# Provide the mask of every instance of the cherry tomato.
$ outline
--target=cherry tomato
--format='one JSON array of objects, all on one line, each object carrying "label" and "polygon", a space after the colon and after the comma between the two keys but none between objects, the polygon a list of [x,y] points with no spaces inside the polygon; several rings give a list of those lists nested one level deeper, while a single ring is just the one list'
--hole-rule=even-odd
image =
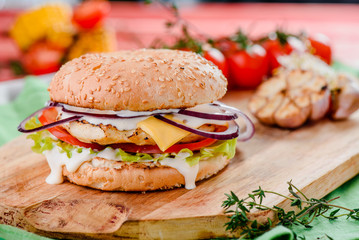
[{"label": "cherry tomato", "polygon": [[216,40],[214,44],[214,47],[218,49],[222,52],[225,57],[227,57],[233,54],[237,51],[239,50],[238,45],[237,43],[227,38],[221,38],[217,40]]},{"label": "cherry tomato", "polygon": [[258,86],[266,76],[268,72],[268,57],[266,53],[265,49],[258,45],[253,45],[246,50],[242,50],[238,51],[227,58],[228,63],[230,71],[230,76],[237,86],[247,88],[254,88]]},{"label": "cherry tomato", "polygon": [[330,41],[328,37],[322,34],[317,34],[312,37],[309,37],[308,40],[309,40],[312,54],[318,56],[329,65],[332,63],[332,50],[330,45]]},{"label": "cherry tomato", "polygon": [[95,27],[97,25],[102,22],[102,21],[109,13],[111,9],[111,7],[110,3],[106,1],[96,0],[89,0],[83,2],[77,7],[75,8],[73,16],[73,22],[79,26],[80,28],[87,29],[91,29]]},{"label": "cherry tomato", "polygon": [[27,73],[37,75],[49,73],[57,71],[60,67],[64,56],[64,50],[61,48],[51,43],[45,42],[39,42],[32,45],[24,55],[22,61],[24,68]]},{"label": "cherry tomato", "polygon": [[[72,145],[99,150],[104,150],[107,146],[100,145],[95,143],[85,143],[80,141],[74,137],[61,127],[55,125],[55,127],[47,129],[52,135],[61,140]],[[142,146],[131,143],[123,143],[119,144],[112,144],[108,146],[114,148],[119,148],[127,152],[140,153],[163,153],[157,145],[144,145]],[[198,150],[204,147],[211,145],[218,140],[207,138],[203,140],[198,142],[181,144],[176,144],[167,149],[164,153],[178,153],[181,149],[186,148],[190,149],[192,151]],[[56,108],[50,108],[44,110],[39,118],[40,123],[44,125],[57,121],[56,120],[58,113]],[[220,128],[218,130],[225,130]]]},{"label": "cherry tomato", "polygon": [[227,62],[224,56],[218,49],[214,48],[209,48],[209,49],[204,51],[203,57],[212,62],[220,69],[225,77],[228,78],[229,74],[229,70]]},{"label": "cherry tomato", "polygon": [[272,40],[270,39],[266,41],[261,45],[266,49],[267,53],[269,62],[269,70],[268,74],[271,75],[274,69],[278,68],[280,65],[277,59],[280,56],[290,54],[293,50],[292,46],[286,42],[283,46],[277,39]]},{"label": "cherry tomato", "polygon": [[[215,48],[205,46],[203,50],[202,56],[216,65],[222,72],[225,77],[228,78],[229,72],[228,65],[226,59],[222,53],[222,52]],[[185,51],[191,51],[195,52],[197,50],[186,47],[182,48],[178,49],[180,50]]]}]

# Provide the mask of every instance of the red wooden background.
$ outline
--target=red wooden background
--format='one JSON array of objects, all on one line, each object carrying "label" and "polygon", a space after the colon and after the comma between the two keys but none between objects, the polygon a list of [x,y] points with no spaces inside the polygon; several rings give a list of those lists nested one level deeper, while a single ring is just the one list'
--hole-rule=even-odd
[{"label": "red wooden background", "polygon": [[[318,4],[246,3],[231,4],[227,3],[208,3],[195,5],[179,5],[182,17],[192,23],[202,33],[214,37],[222,36],[234,33],[239,27],[254,36],[274,30],[278,26],[290,32],[296,33],[304,30],[310,34],[317,33],[324,33],[331,39],[335,58],[351,66],[359,68],[359,5],[343,4]],[[171,16],[165,9],[158,5],[147,5],[140,3],[121,3],[113,3],[112,11],[107,23],[116,30],[119,49],[135,48],[148,46],[155,37],[167,38],[164,24]],[[19,59],[20,54],[12,40],[7,37],[6,33],[11,25],[18,11],[0,11],[0,81],[15,78],[8,69],[1,67],[10,59]]]}]

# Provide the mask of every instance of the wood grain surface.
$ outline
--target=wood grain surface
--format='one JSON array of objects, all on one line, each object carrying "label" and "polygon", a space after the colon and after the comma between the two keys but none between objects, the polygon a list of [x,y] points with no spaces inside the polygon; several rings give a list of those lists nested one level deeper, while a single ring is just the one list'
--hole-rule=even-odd
[{"label": "wood grain surface", "polygon": [[[268,127],[255,122],[256,132],[254,138],[247,142],[238,144],[236,156],[228,166],[216,176],[198,183],[194,190],[180,189],[142,193],[104,192],[74,185],[67,182],[59,185],[49,185],[44,182],[50,171],[44,157],[31,151],[32,142],[22,136],[0,148],[0,222],[22,228],[49,237],[76,239],[116,239],[123,238],[146,239],[194,239],[230,236],[223,226],[227,219],[220,204],[227,197],[223,194],[233,190],[240,198],[260,186],[265,189],[287,194],[287,181],[292,180],[295,185],[311,196],[322,197],[356,175],[359,171],[359,111],[348,120],[339,122],[324,120],[317,123],[311,123],[298,130],[290,130]],[[251,93],[235,91],[228,94],[223,100],[226,103],[244,110]],[[288,208],[288,203],[277,196],[267,196],[266,205],[278,204],[284,208]],[[268,212],[253,214],[254,218],[274,217]]]}]

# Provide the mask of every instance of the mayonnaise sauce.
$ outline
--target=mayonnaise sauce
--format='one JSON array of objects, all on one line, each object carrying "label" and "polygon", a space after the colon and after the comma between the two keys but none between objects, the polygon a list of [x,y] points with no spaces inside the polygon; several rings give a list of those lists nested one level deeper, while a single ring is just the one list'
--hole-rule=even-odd
[{"label": "mayonnaise sauce", "polygon": [[90,153],[90,149],[83,148],[81,153],[78,153],[76,150],[72,152],[72,157],[68,159],[66,152],[61,152],[59,146],[55,146],[50,150],[44,151],[44,154],[46,157],[51,170],[50,175],[46,178],[46,182],[50,184],[59,184],[63,182],[62,171],[62,167],[65,166],[69,172],[74,172],[80,167],[83,162],[88,161],[96,155]]},{"label": "mayonnaise sauce", "polygon": [[[137,128],[137,123],[144,120],[148,118],[148,116],[126,119],[103,118],[88,116],[84,116],[79,120],[84,120],[92,124],[97,125],[101,124],[106,125],[110,125],[115,126],[118,130],[123,131],[135,129]],[[158,110],[150,112],[146,112],[146,114],[157,113],[173,113],[173,119],[182,121],[186,125],[193,128],[197,128],[205,124],[227,125],[227,121],[213,120],[200,118],[179,114],[175,113],[180,109],[171,109],[167,110]],[[144,112],[137,112],[126,110],[121,111],[117,112],[105,110],[104,111],[84,108],[81,108],[81,112],[95,113],[102,114],[109,114],[110,111],[113,114],[117,114],[121,113],[121,116],[128,116],[143,115]],[[209,113],[222,113],[218,107],[212,106],[208,104],[201,104],[203,105],[198,105],[192,108],[188,108],[187,110]],[[61,111],[61,119],[68,118],[79,114],[74,113],[70,113]],[[66,109],[73,110],[79,110],[79,107],[69,107],[66,105]]]},{"label": "mayonnaise sauce", "polygon": [[165,158],[159,162],[161,165],[168,166],[174,168],[184,177],[185,181],[185,188],[188,189],[193,189],[196,187],[195,182],[199,169],[199,164],[193,165],[195,166],[190,166],[185,160],[186,158],[190,156],[190,154],[185,152],[184,153],[180,153],[174,158]]}]

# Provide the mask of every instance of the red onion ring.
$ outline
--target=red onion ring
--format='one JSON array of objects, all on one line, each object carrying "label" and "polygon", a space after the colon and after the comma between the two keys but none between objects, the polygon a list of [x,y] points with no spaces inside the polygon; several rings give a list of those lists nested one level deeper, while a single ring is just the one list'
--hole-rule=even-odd
[{"label": "red onion ring", "polygon": [[220,114],[214,114],[199,112],[183,109],[182,109],[177,113],[180,114],[195,117],[204,119],[217,120],[223,120],[227,121],[236,119],[239,117],[234,113],[228,114],[224,113]]},{"label": "red onion ring", "polygon": [[[181,109],[177,112],[172,112],[174,113],[190,116],[204,119],[217,120],[227,121],[236,119],[239,117],[234,113],[229,113],[231,114],[225,113],[221,114],[217,113],[215,114],[199,112],[183,109]],[[62,111],[69,113],[78,114],[100,118],[110,118],[117,119],[115,118],[123,119],[127,119],[159,115],[159,113],[155,113],[143,115],[129,116],[124,117],[117,114],[104,114],[92,113],[77,111],[66,109],[66,108],[63,104],[51,101],[49,101],[49,106],[58,106],[62,107]],[[166,114],[170,114],[171,112],[167,112],[169,113],[163,113]]]},{"label": "red onion ring", "polygon": [[226,140],[235,138],[239,136],[239,128],[237,124],[233,121],[229,121],[229,126],[227,130],[223,132],[209,132],[196,129],[187,126],[164,117],[164,116],[159,115],[155,115],[154,117],[162,121],[187,131],[204,137],[221,140]]},{"label": "red onion ring", "polygon": [[210,103],[210,105],[219,107],[225,110],[235,113],[242,117],[245,121],[246,127],[246,131],[238,136],[238,140],[243,141],[250,140],[248,139],[252,138],[255,132],[255,128],[253,123],[249,118],[248,116],[238,109],[227,105],[221,102],[217,101]]},{"label": "red onion ring", "polygon": [[[228,111],[233,113],[231,114],[212,114],[182,109],[177,113],[190,116],[207,119],[216,120],[231,120],[229,123],[229,127],[226,131],[222,132],[208,132],[192,128],[176,122],[164,117],[157,113],[155,113],[148,115],[122,117],[115,114],[98,114],[74,111],[66,109],[63,104],[51,101],[49,101],[47,106],[35,112],[28,117],[20,123],[18,127],[18,131],[25,133],[29,133],[46,129],[66,123],[72,121],[77,120],[81,118],[85,115],[89,115],[94,117],[105,118],[131,118],[147,116],[153,116],[160,120],[185,130],[196,134],[202,136],[209,138],[223,140],[232,139],[237,137],[239,141],[245,141],[252,137],[254,133],[254,126],[250,119],[242,112],[235,108],[226,105],[222,103],[218,102],[211,103],[211,105],[216,106],[223,110]],[[77,115],[48,124],[37,128],[31,129],[25,129],[25,125],[28,120],[32,117],[51,107],[61,107],[64,112],[79,114]],[[239,114],[245,121],[246,125],[246,131],[241,134],[238,126],[233,120],[237,118]]]},{"label": "red onion ring", "polygon": [[50,106],[50,105],[40,109],[32,114],[26,118],[18,125],[17,130],[20,132],[25,133],[29,133],[43,130],[54,127],[60,125],[64,124],[64,123],[80,119],[83,116],[74,116],[51,123],[37,128],[29,129],[25,129],[25,124],[33,117],[38,115],[43,111],[49,108],[53,108],[55,106]]}]

